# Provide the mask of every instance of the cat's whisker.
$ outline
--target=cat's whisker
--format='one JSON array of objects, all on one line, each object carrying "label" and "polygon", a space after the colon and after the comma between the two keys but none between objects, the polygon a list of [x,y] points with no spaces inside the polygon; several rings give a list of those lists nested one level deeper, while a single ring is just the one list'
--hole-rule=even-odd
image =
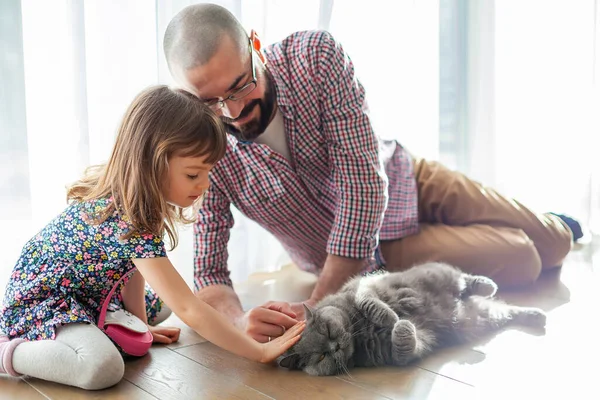
[{"label": "cat's whisker", "polygon": [[352,333],[351,338],[353,338],[369,330],[369,326],[366,326]]},{"label": "cat's whisker", "polygon": [[[356,332],[368,330],[370,326],[369,324],[365,324],[364,326],[354,332]],[[360,321],[363,322],[364,324],[364,321]]]},{"label": "cat's whisker", "polygon": [[[352,328],[363,321],[359,320],[361,319],[357,319],[355,322],[350,325],[350,328]],[[354,314],[351,318],[351,321],[355,316]]]},{"label": "cat's whisker", "polygon": [[354,379],[352,375],[350,373],[347,367],[345,366],[343,366],[345,373],[349,378],[350,380],[354,381]]},{"label": "cat's whisker", "polygon": [[350,373],[348,369],[344,363],[336,358],[333,359],[336,361],[337,371],[338,373],[341,372],[346,375],[347,375],[350,380],[354,380],[353,376]]},{"label": "cat's whisker", "polygon": [[342,372],[346,375],[347,375],[350,380],[354,380],[354,379],[351,374],[350,374],[348,369],[343,365],[340,365],[341,369],[340,367],[341,372]]}]

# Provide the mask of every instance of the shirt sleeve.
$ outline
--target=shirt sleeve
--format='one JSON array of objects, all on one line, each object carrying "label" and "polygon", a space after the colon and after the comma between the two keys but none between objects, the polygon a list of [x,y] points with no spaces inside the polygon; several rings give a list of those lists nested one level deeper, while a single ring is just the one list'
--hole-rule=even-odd
[{"label": "shirt sleeve", "polygon": [[96,233],[96,239],[101,245],[109,259],[128,259],[145,258],[166,257],[166,249],[162,237],[150,234],[134,234],[125,239],[123,237],[131,230],[131,225],[119,215],[116,213],[98,226]]},{"label": "shirt sleeve", "polygon": [[194,227],[194,284],[195,290],[212,285],[222,285],[233,286],[230,277],[230,272],[227,266],[228,254],[227,246],[230,235],[230,230],[233,225],[234,221],[230,208],[230,202],[226,197],[213,183],[205,196],[199,211],[197,221]]},{"label": "shirt sleeve", "polygon": [[316,70],[315,77],[320,89],[321,112],[325,139],[328,143],[329,155],[338,197],[338,202],[333,226],[328,240],[327,253],[352,258],[368,258],[372,256],[378,242],[378,237],[388,199],[387,194],[388,183],[383,164],[379,156],[379,142],[373,130],[368,113],[364,88],[356,78],[353,64],[342,48],[328,32],[322,32],[314,39],[319,42],[314,45]]}]

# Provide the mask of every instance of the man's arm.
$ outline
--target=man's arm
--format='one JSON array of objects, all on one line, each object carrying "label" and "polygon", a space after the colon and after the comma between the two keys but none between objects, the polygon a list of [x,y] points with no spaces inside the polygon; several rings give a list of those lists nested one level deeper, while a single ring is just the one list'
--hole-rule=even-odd
[{"label": "man's arm", "polygon": [[310,303],[314,303],[328,294],[333,293],[340,289],[347,280],[362,270],[366,265],[366,260],[371,258],[377,245],[377,241],[388,199],[387,194],[388,181],[379,153],[379,141],[374,132],[369,118],[364,89],[354,74],[354,66],[340,44],[336,42],[329,33],[323,33],[314,47],[316,78],[320,94],[319,99],[322,105],[323,134],[327,140],[329,157],[338,196],[338,201],[334,221],[327,245],[328,256],[316,287],[311,296]]},{"label": "man's arm", "polygon": [[226,316],[233,324],[243,313],[242,308],[238,297],[233,290],[229,271],[227,266],[228,256],[227,246],[234,221],[230,208],[230,203],[225,193],[221,191],[215,181],[219,179],[220,168],[227,167],[217,165],[211,172],[211,185],[202,202],[194,228],[194,287],[196,296]]},{"label": "man's arm", "polygon": [[226,165],[216,167],[211,173],[211,185],[198,212],[198,217],[194,227],[194,277],[195,295],[223,315],[239,329],[244,329],[243,320],[244,313],[239,298],[233,289],[229,271],[227,266],[228,256],[227,247],[230,235],[230,230],[234,222],[230,207],[230,203],[225,193],[222,192],[214,181],[219,179],[220,168],[226,168]]},{"label": "man's arm", "polygon": [[320,275],[316,285],[309,299],[303,302],[295,303],[290,303],[290,308],[296,315],[297,320],[302,320],[306,318],[303,304],[313,307],[323,298],[327,295],[339,291],[344,284],[350,279],[361,272],[365,265],[365,259],[355,259],[333,255],[329,254],[327,258],[323,269]]},{"label": "man's arm", "polygon": [[309,305],[314,305],[324,297],[329,294],[337,292],[349,279],[361,272],[365,265],[365,260],[361,259],[353,259],[329,254],[327,258],[324,267],[308,302]]},{"label": "man's arm", "polygon": [[214,285],[205,287],[196,292],[197,297],[207,303],[222,314],[239,329],[244,329],[243,318],[244,316],[244,312],[239,298],[231,286],[224,285]]},{"label": "man's arm", "polygon": [[292,310],[290,304],[283,302],[269,302],[261,306],[253,308],[247,312],[243,311],[239,298],[235,292],[231,287],[223,285],[213,285],[202,289],[196,293],[196,296],[210,305],[223,315],[239,329],[245,332],[259,342],[263,343],[268,342],[270,337],[272,338],[280,336],[297,323],[296,314]]},{"label": "man's arm", "polygon": [[[199,211],[195,229],[195,260],[194,280],[196,297],[204,301],[222,314],[239,329],[243,330],[259,342],[268,342],[271,338],[281,336],[283,332],[296,324],[295,315],[287,303],[276,303],[270,302],[244,313],[239,298],[233,289],[227,266],[227,246],[233,221],[229,202],[224,194],[213,184],[209,190]],[[216,167],[211,174],[217,174]]]}]

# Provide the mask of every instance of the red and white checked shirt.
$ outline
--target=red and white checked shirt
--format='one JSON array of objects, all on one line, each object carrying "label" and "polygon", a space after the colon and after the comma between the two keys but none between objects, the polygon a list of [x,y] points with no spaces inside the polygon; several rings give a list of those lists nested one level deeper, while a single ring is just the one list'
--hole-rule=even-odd
[{"label": "red and white checked shirt", "polygon": [[230,136],[226,155],[211,172],[211,184],[195,225],[195,289],[215,284],[230,285],[227,245],[234,221],[230,209],[230,203],[277,237],[294,262],[302,269],[316,273],[322,269],[328,254],[371,260],[366,270],[373,270],[383,266],[378,248],[378,241],[400,238],[418,232],[417,191],[412,162],[408,153],[397,142],[377,140],[368,116],[364,89],[355,76],[352,62],[332,36],[323,30],[296,33],[266,49],[267,68],[275,82],[278,106],[282,114],[292,162],[264,144],[243,143]]}]

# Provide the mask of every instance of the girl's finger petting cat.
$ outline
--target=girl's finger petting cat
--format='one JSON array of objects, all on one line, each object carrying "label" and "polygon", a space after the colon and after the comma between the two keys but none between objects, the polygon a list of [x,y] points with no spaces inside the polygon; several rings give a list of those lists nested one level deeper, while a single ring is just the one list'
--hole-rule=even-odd
[{"label": "girl's finger petting cat", "polygon": [[298,323],[279,338],[273,339],[265,344],[264,353],[262,362],[271,362],[284,353],[300,339],[302,331],[306,328],[306,324],[304,321]]},{"label": "girl's finger petting cat", "polygon": [[303,321],[298,323],[290,329],[283,335],[279,337],[271,340],[277,343],[280,343],[282,347],[288,348],[299,339],[301,334],[304,330],[307,322]]}]

